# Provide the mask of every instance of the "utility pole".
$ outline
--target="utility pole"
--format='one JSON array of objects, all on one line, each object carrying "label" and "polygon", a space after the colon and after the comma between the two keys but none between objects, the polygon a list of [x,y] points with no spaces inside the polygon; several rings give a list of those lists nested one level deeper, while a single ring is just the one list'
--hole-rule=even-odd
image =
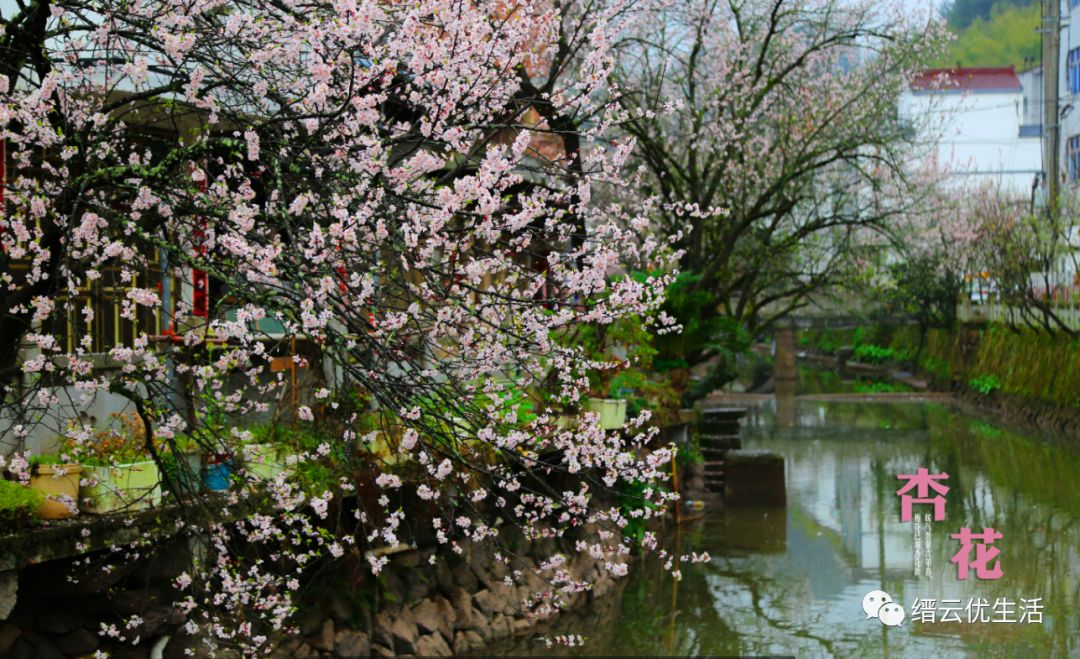
[{"label": "utility pole", "polygon": [[1058,197],[1060,185],[1059,160],[1059,76],[1060,40],[1060,0],[1042,0],[1042,64],[1043,86],[1043,159],[1048,187],[1047,208],[1052,217],[1056,216],[1058,208]]}]

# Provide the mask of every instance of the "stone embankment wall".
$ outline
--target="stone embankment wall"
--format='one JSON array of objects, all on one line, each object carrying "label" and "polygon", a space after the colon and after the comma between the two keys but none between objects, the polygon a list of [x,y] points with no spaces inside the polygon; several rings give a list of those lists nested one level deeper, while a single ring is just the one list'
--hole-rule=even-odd
[{"label": "stone embankment wall", "polygon": [[[565,566],[573,579],[592,582],[592,589],[567,596],[565,611],[580,611],[624,583],[606,571],[603,561],[569,551],[571,541],[530,544],[518,541],[519,552],[505,564],[495,559],[491,544],[467,546],[462,556],[442,553],[434,565],[429,562],[435,548],[409,550],[394,554],[379,577],[358,588],[345,579],[301,604],[296,622],[301,634],[277,638],[273,658],[348,657],[415,655],[446,656],[481,651],[490,645],[537,633],[553,619],[543,620],[528,612],[522,601],[534,593],[550,589],[540,578],[539,562],[560,547],[569,558]],[[181,658],[190,649],[198,656],[207,656],[199,640],[181,632],[185,617],[171,605],[175,594],[169,584],[180,572],[190,569],[191,555],[183,541],[177,541],[154,558],[131,562],[115,570],[103,571],[100,564],[86,566],[86,576],[74,584],[67,578],[74,567],[73,559],[53,560],[20,570],[17,605],[0,627],[0,656],[20,659],[81,657],[102,649],[115,659]],[[125,644],[101,635],[102,624],[113,624],[136,613],[143,623],[125,632]],[[506,584],[512,572],[519,576],[519,585]],[[237,656],[226,650],[217,656]]]},{"label": "stone embankment wall", "polygon": [[[1080,340],[1026,330],[1015,331],[1001,326],[967,324],[952,330],[929,329],[921,341],[917,327],[910,326],[890,327],[870,326],[855,330],[824,330],[801,332],[797,339],[798,349],[823,354],[835,354],[858,344],[878,346],[892,350],[893,360],[885,365],[895,368],[911,368],[928,378],[936,389],[952,391],[968,402],[998,413],[1005,419],[1026,422],[1048,431],[1074,435],[1080,432]],[[980,382],[988,392],[983,394],[975,388]]]},{"label": "stone embankment wall", "polygon": [[[275,659],[341,656],[446,656],[470,653],[515,636],[531,634],[551,621],[538,619],[522,606],[522,601],[534,593],[551,588],[540,581],[538,558],[526,554],[512,559],[509,567],[494,559],[491,545],[470,547],[463,557],[451,557],[431,565],[428,561],[434,550],[413,550],[395,555],[381,577],[384,603],[378,612],[368,616],[367,625],[357,625],[356,612],[343,597],[329,597],[321,608],[312,608],[300,617],[301,635],[283,640],[271,656]],[[602,562],[584,554],[579,554],[566,565],[573,579],[585,579],[594,585],[589,591],[577,593],[567,599],[567,610],[578,610],[611,593],[621,582],[606,572]],[[508,585],[505,581],[511,570],[521,575],[521,585]]]}]

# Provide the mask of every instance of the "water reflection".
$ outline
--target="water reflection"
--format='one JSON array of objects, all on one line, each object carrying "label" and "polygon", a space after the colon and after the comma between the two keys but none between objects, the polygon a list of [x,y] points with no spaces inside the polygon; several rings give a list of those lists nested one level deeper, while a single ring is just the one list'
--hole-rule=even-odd
[{"label": "water reflection", "polygon": [[[656,562],[646,561],[631,576],[613,610],[566,618],[560,629],[591,637],[581,654],[793,654],[799,656],[904,656],[1055,657],[1080,656],[1080,523],[1080,491],[1074,482],[1080,468],[1078,453],[1031,435],[1015,433],[935,403],[818,402],[795,398],[792,418],[778,420],[775,402],[753,409],[744,428],[744,445],[780,452],[786,457],[787,511],[731,511],[669,533],[669,541],[683,552],[707,550],[713,557],[707,565],[683,566],[683,580],[675,585]],[[912,473],[918,466],[949,473],[946,520],[931,525],[930,576],[914,574],[914,537],[911,523],[900,523],[897,473]],[[1004,575],[998,581],[957,580],[956,566],[948,562],[960,545],[948,536],[962,527],[1000,529],[1005,537],[997,543]],[[904,622],[900,628],[886,628],[861,612],[862,596],[875,588],[887,591],[910,612],[915,599],[960,600],[959,623]],[[968,622],[966,605],[971,598],[985,598],[990,605],[1003,598],[1019,604],[1020,598],[1042,598],[1043,624]],[[544,654],[534,642],[519,640],[508,652]]]}]

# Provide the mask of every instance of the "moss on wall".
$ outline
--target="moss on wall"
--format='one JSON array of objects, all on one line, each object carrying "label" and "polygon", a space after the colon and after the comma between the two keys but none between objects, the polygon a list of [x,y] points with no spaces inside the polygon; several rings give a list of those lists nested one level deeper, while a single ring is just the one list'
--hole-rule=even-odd
[{"label": "moss on wall", "polygon": [[835,346],[856,345],[860,342],[890,348],[898,355],[918,355],[917,369],[941,385],[960,383],[967,385],[973,380],[994,378],[1004,393],[1061,406],[1080,409],[1080,341],[1023,330],[1016,331],[1000,326],[962,326],[954,330],[929,330],[920,349],[919,330],[913,326],[891,327],[868,327],[855,330],[818,330],[802,333],[798,339],[804,349],[814,350],[818,345]]}]

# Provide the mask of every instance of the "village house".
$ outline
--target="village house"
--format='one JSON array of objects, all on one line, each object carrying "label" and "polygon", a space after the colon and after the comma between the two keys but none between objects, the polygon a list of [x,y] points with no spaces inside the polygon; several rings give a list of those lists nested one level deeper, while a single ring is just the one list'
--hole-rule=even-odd
[{"label": "village house", "polygon": [[899,116],[916,131],[918,145],[924,147],[919,156],[920,162],[933,161],[959,186],[988,184],[1019,198],[1030,200],[1037,173],[1042,172],[1039,128],[1030,123],[1030,108],[1025,108],[1025,89],[1013,67],[981,67],[975,68],[929,69],[916,76],[899,101]]}]

